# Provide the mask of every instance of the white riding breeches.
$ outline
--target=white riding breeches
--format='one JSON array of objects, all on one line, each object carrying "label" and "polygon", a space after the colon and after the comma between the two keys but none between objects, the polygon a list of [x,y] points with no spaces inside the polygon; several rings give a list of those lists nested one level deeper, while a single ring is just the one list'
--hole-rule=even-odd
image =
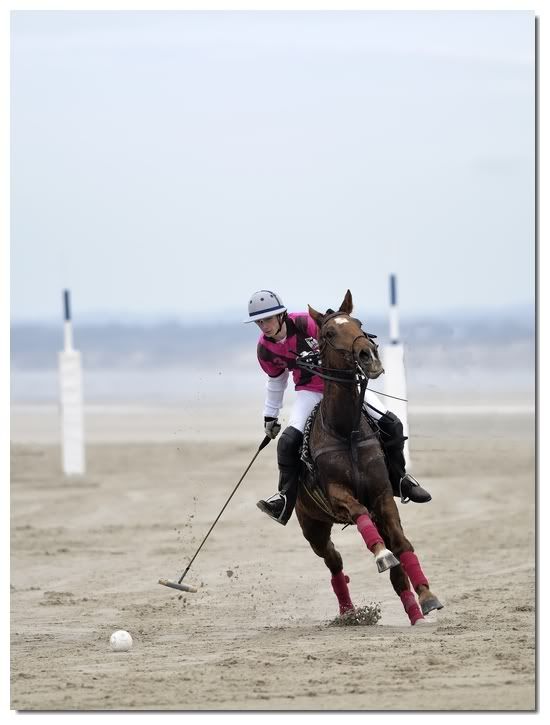
[{"label": "white riding breeches", "polygon": [[[318,392],[306,390],[301,390],[296,392],[296,397],[290,415],[288,426],[291,426],[303,433],[307,419],[315,406],[321,401],[323,394]],[[365,396],[365,403],[374,407],[369,407],[369,413],[375,420],[379,420],[380,418],[387,410],[376,394],[367,389]]]},{"label": "white riding breeches", "polygon": [[313,408],[321,401],[323,394],[319,392],[304,390],[296,391],[296,397],[290,415],[288,426],[291,426],[303,433],[304,432],[305,424]]}]

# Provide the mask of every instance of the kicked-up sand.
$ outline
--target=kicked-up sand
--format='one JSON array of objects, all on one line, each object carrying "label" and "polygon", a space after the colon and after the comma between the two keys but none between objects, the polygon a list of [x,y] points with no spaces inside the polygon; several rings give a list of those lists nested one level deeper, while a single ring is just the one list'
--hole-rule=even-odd
[{"label": "kicked-up sand", "polygon": [[[276,490],[275,444],[262,451],[185,578],[198,587],[198,594],[184,594],[158,585],[159,577],[178,579],[263,439],[259,417],[244,406],[228,416],[217,410],[98,408],[87,410],[87,474],[82,477],[64,477],[61,471],[55,408],[15,408],[12,412],[11,513],[11,708],[22,710],[533,710],[535,706],[535,491],[534,414],[523,410],[453,412],[452,408],[410,412],[412,471],[434,497],[428,505],[398,504],[403,526],[444,609],[429,616],[427,625],[411,627],[386,573],[380,574],[355,527],[333,527],[333,541],[342,555],[354,603],[359,607],[380,604],[381,619],[373,626],[330,626],[338,611],[327,568],[305,542],[294,516],[286,529],[269,520],[254,504]],[[129,653],[111,652],[108,638],[116,628],[130,631],[135,644]]]}]

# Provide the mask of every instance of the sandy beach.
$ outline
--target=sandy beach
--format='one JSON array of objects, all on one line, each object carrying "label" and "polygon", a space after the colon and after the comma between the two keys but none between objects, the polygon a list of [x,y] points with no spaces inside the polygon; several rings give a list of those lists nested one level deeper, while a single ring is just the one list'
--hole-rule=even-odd
[{"label": "sandy beach", "polygon": [[[537,454],[545,454],[543,377],[545,284],[539,165],[543,54],[542,4],[427,5],[249,3],[63,4],[15,2],[4,35],[9,67],[8,198],[5,211],[3,307],[10,326],[3,349],[10,399],[10,653],[11,716],[140,718],[162,713],[185,719],[284,717],[310,712],[313,725],[342,717],[412,718],[539,714],[545,703],[543,557],[545,469]],[[407,469],[433,497],[425,505],[396,501],[406,539],[415,547],[402,561],[420,590],[423,573],[442,606],[413,627],[387,571],[380,573],[370,549],[380,543],[366,520],[332,527],[332,541],[342,557],[357,620],[342,621],[330,571],[304,538],[295,514],[284,528],[256,507],[278,491],[277,442],[263,443],[266,417],[301,427],[306,409],[292,411],[298,388],[306,394],[334,389],[342,409],[322,417],[334,432],[361,388],[374,411],[396,413],[408,434]],[[338,448],[328,440],[316,451],[334,463],[327,486],[338,482]],[[63,474],[61,417],[71,471],[80,470],[80,442],[85,441],[85,474]],[[375,521],[396,550],[387,501]],[[134,638],[128,652],[113,651],[109,638],[118,629]],[[250,469],[203,548],[197,551],[239,480]],[[159,584],[180,579],[193,558],[185,592]],[[371,457],[363,474],[374,476],[383,459]],[[335,586],[343,601],[343,576]]]},{"label": "sandy beach", "polygon": [[[275,445],[263,450],[185,579],[199,587],[197,594],[182,594],[158,585],[159,577],[178,578],[256,450],[263,435],[251,405],[244,404],[227,419],[217,409],[93,408],[87,412],[87,474],[67,479],[61,472],[56,407],[19,405],[12,409],[11,566],[11,708],[22,710],[534,710],[535,704],[535,501],[534,416],[528,409],[419,410],[410,417],[412,471],[433,494],[431,504],[399,506],[405,532],[416,548],[432,589],[446,606],[423,627],[411,627],[386,574],[379,574],[355,527],[333,528],[333,539],[342,556],[356,606],[380,602],[382,617],[376,626],[334,627],[329,624],[338,613],[328,571],[305,542],[294,517],[285,529],[267,519],[255,506],[256,500],[274,492],[276,479]],[[129,653],[113,653],[108,645],[111,632],[120,628],[130,631],[135,644]]]}]

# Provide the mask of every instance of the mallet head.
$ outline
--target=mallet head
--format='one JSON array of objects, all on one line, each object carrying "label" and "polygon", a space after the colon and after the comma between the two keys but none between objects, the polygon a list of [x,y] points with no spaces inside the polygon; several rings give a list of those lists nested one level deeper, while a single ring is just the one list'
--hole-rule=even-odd
[{"label": "mallet head", "polygon": [[188,584],[180,583],[171,580],[163,579],[159,579],[158,583],[162,585],[182,591],[194,593],[198,591],[196,587]]}]

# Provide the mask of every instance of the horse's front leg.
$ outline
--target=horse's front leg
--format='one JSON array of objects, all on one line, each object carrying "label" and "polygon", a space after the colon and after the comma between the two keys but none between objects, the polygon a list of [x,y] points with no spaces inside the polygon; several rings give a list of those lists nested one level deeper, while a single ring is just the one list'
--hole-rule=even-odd
[{"label": "horse's front leg", "polygon": [[304,536],[309,543],[315,554],[323,559],[332,576],[331,584],[339,604],[339,611],[341,615],[354,610],[348,586],[350,579],[343,571],[343,563],[341,555],[335,547],[331,539],[332,523],[312,519],[298,500],[296,515]]},{"label": "horse's front leg", "polygon": [[[392,584],[413,624],[418,617],[413,605],[414,595],[410,590],[409,579],[416,593],[424,616],[434,609],[441,609],[442,605],[434,594],[430,591],[429,582],[422,569],[417,556],[411,543],[404,535],[397,507],[391,491],[387,491],[373,500],[372,509],[373,517],[390,549],[399,559],[401,566],[390,573]],[[403,577],[399,570],[402,566]]]},{"label": "horse's front leg", "polygon": [[341,484],[333,482],[326,485],[327,495],[336,514],[340,517],[356,524],[359,531],[368,548],[373,553],[379,573],[393,567],[399,565],[399,561],[387,547],[383,539],[371,518],[367,509],[357,501],[349,490]]}]

